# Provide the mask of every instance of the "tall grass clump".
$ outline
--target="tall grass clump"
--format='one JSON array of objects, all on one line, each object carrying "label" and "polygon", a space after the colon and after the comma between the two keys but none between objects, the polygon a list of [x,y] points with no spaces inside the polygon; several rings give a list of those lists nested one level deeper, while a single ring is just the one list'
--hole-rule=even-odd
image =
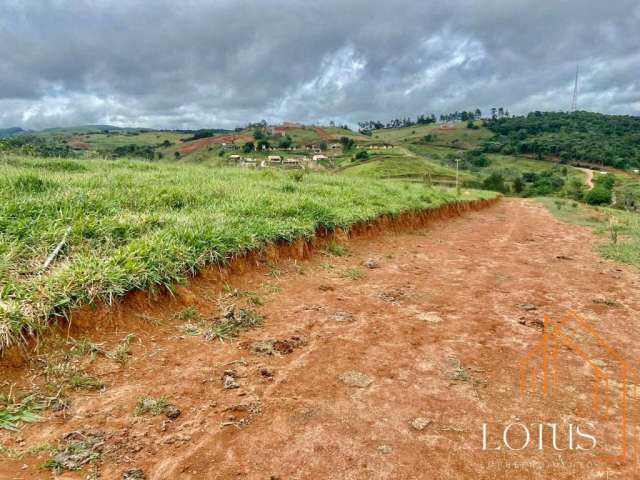
[{"label": "tall grass clump", "polygon": [[[231,168],[213,168],[207,165],[133,160],[65,160],[10,157],[0,159],[0,336],[0,350],[42,329],[51,317],[63,314],[73,307],[97,301],[112,302],[132,289],[170,288],[210,263],[223,263],[234,254],[263,247],[268,242],[313,236],[318,228],[332,229],[372,220],[380,215],[428,209],[456,200],[454,193],[439,189],[425,191],[428,187],[309,173],[298,178],[280,171],[253,171]],[[42,270],[45,259],[62,243],[58,253],[48,269]],[[475,192],[470,198],[492,194]]]}]

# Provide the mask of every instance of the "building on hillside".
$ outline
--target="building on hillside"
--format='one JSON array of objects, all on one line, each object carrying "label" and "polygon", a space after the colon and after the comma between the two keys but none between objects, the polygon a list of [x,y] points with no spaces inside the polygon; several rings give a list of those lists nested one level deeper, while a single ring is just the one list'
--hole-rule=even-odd
[{"label": "building on hillside", "polygon": [[242,160],[242,157],[239,155],[233,154],[235,155],[231,155],[227,158],[231,161],[238,162]]},{"label": "building on hillside", "polygon": [[269,162],[270,163],[281,163],[282,161],[282,157],[278,155],[269,155],[267,159]]},{"label": "building on hillside", "polygon": [[333,150],[340,149],[342,148],[342,145],[338,143],[334,143],[330,145],[329,144],[329,148]]},{"label": "building on hillside", "polygon": [[285,168],[303,168],[302,162],[299,159],[295,158],[285,158],[282,164],[284,169]]},{"label": "building on hillside", "polygon": [[320,154],[316,154],[315,156],[314,154],[312,158],[314,162],[315,161],[328,160],[328,158],[326,155]]}]

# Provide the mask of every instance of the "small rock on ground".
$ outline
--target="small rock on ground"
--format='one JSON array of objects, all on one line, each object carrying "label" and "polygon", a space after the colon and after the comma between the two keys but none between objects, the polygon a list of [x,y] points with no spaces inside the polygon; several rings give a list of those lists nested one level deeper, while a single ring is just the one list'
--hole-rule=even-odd
[{"label": "small rock on ground", "polygon": [[146,477],[142,469],[131,469],[124,472],[122,478],[124,480],[144,480],[147,478]]},{"label": "small rock on ground", "polygon": [[352,322],[354,319],[353,315],[347,312],[339,311],[333,315],[332,314],[331,319],[337,322]]},{"label": "small rock on ground", "polygon": [[380,265],[376,260],[372,259],[367,259],[363,264],[366,268],[373,269],[380,268]]},{"label": "small rock on ground", "polygon": [[417,315],[417,318],[422,321],[433,323],[438,323],[442,322],[442,318],[438,313],[434,312],[422,312]]},{"label": "small rock on ground", "polygon": [[236,389],[240,387],[240,386],[236,381],[236,372],[233,370],[228,370],[224,372],[223,379],[223,388],[226,389]]},{"label": "small rock on ground", "polygon": [[350,386],[361,388],[365,388],[373,383],[373,379],[367,375],[363,373],[351,370],[342,373],[339,377],[342,382]]},{"label": "small rock on ground", "polygon": [[384,454],[388,454],[392,453],[392,449],[390,446],[386,445],[381,445],[376,449],[380,452]]},{"label": "small rock on ground", "polygon": [[173,420],[178,418],[181,414],[181,411],[177,407],[173,405],[168,405],[170,406],[167,406],[164,412],[166,417]]},{"label": "small rock on ground", "polygon": [[423,430],[431,424],[432,422],[431,420],[420,417],[418,417],[411,421],[411,424],[412,428],[418,431],[422,431]]}]

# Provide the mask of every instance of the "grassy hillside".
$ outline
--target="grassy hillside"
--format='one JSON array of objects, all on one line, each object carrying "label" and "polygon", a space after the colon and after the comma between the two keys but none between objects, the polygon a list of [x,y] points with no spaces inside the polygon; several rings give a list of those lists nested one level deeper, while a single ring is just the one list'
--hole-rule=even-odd
[{"label": "grassy hillside", "polygon": [[[174,162],[148,162],[136,160],[61,160],[9,157],[0,160],[3,175],[0,179],[0,347],[17,341],[23,332],[36,332],[44,327],[46,319],[67,309],[100,299],[110,301],[133,289],[145,289],[160,285],[170,286],[206,264],[223,261],[234,253],[263,246],[267,242],[313,235],[318,227],[334,228],[372,219],[380,215],[428,209],[456,200],[452,192],[422,186],[297,172],[290,174],[278,170],[253,171]],[[42,271],[44,261],[69,230],[65,245],[48,270]],[[476,197],[491,195],[477,192]]]},{"label": "grassy hillside", "polygon": [[393,144],[409,144],[425,142],[433,145],[462,148],[474,148],[480,145],[484,141],[490,138],[492,134],[488,129],[481,127],[479,122],[476,122],[477,129],[473,129],[467,128],[467,123],[417,125],[412,127],[402,128],[376,130],[372,132],[371,140],[375,142],[387,142]]},{"label": "grassy hillside", "polygon": [[[350,163],[346,164],[339,173],[350,176],[363,176],[377,178],[384,178],[419,177],[428,174],[438,177],[445,177],[450,179],[454,179],[456,174],[455,169],[451,168],[414,156],[384,155],[372,156],[369,160]],[[460,179],[471,178],[463,172]]]},{"label": "grassy hillside", "polygon": [[[462,181],[467,185],[490,189],[521,196],[555,195],[580,200],[587,199],[586,173],[569,163],[564,165],[557,156],[539,158],[528,150],[518,153],[519,149],[497,141],[499,137],[476,121],[471,129],[467,123],[439,124],[418,125],[405,128],[391,128],[372,131],[371,143],[387,143],[403,149],[426,162],[379,162],[384,165],[363,166],[347,170],[350,174],[380,172],[380,176],[392,176],[390,170],[397,169],[399,175],[420,177],[426,168],[432,169],[431,164],[453,171],[458,158]],[[608,167],[608,172],[616,178],[611,197],[616,206],[627,208],[640,208],[640,176],[631,170],[625,171]],[[599,129],[629,140],[628,131],[636,121],[627,117],[615,117],[609,127],[600,122],[613,117],[581,112],[575,121],[583,128],[582,123],[594,118]],[[564,129],[558,132],[578,146],[582,140],[581,134]],[[497,125],[521,125],[522,119],[505,118],[490,123],[493,129]],[[548,117],[532,114],[533,120],[526,120],[526,124],[536,125]],[[571,115],[559,114],[563,121],[573,122]],[[511,153],[502,153],[502,146],[508,146],[504,150]],[[607,140],[611,145],[618,140]],[[517,134],[527,136],[524,131]]]}]

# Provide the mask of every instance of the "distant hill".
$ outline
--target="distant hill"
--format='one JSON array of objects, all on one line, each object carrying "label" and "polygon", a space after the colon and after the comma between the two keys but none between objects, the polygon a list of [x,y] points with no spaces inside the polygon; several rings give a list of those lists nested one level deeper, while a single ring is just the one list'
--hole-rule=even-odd
[{"label": "distant hill", "polygon": [[22,133],[27,131],[19,127],[12,127],[8,128],[0,129],[0,138],[7,137]]},{"label": "distant hill", "polygon": [[507,154],[523,154],[534,155],[541,159],[548,157],[555,157],[566,163],[577,161],[583,161],[625,169],[640,167],[640,117],[608,115],[581,111],[572,113],[558,112],[532,112],[525,116],[495,119],[487,122],[487,126],[495,135],[492,142],[487,142],[487,148],[492,151]]},{"label": "distant hill", "polygon": [[97,125],[83,125],[64,127],[55,127],[43,129],[38,133],[98,133],[106,131],[113,132],[119,132],[136,131],[140,132],[151,131],[154,129],[144,128],[120,127],[109,125]]}]

